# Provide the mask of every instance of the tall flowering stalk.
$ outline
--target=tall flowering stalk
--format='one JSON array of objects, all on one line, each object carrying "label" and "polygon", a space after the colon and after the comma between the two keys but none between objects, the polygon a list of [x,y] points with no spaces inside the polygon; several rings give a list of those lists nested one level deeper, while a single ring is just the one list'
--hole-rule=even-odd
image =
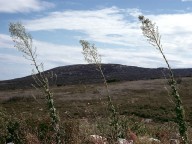
[{"label": "tall flowering stalk", "polygon": [[112,133],[113,133],[113,139],[117,139],[120,135],[119,126],[119,122],[116,110],[112,102],[112,99],[110,94],[109,89],[107,82],[107,81],[103,72],[101,64],[101,57],[98,52],[97,49],[93,43],[91,46],[89,42],[84,40],[80,40],[80,44],[81,44],[83,48],[83,52],[82,52],[84,56],[85,60],[86,61],[90,64],[95,64],[97,69],[100,71],[103,81],[105,87],[107,92],[108,105],[108,109],[110,113],[110,120],[111,120],[110,124],[114,130]]},{"label": "tall flowering stalk", "polygon": [[47,77],[43,72],[43,64],[41,64],[39,65],[36,61],[37,56],[36,53],[36,48],[33,48],[33,43],[32,36],[28,33],[26,31],[24,26],[20,23],[10,23],[9,30],[10,33],[16,48],[21,52],[23,53],[23,55],[26,59],[31,61],[35,68],[37,72],[37,74],[36,75],[33,71],[33,77],[38,87],[42,88],[41,89],[44,93],[46,97],[47,101],[47,103],[51,120],[56,136],[56,143],[59,144],[61,143],[60,137],[59,118],[56,112],[56,107],[55,109],[53,98],[53,94],[50,89],[49,84],[48,78]]},{"label": "tall flowering stalk", "polygon": [[187,133],[187,125],[185,119],[185,113],[182,102],[181,98],[177,89],[177,83],[174,77],[174,75],[170,65],[168,61],[163,52],[163,48],[161,42],[161,37],[158,30],[158,27],[148,19],[143,16],[139,16],[139,20],[141,23],[142,24],[141,29],[143,33],[143,34],[147,39],[151,45],[152,45],[158,50],[159,50],[167,66],[169,71],[170,81],[171,92],[173,99],[173,100],[175,104],[175,110],[177,118],[177,123],[179,127],[179,131],[183,142],[184,144],[188,144],[189,143]]}]

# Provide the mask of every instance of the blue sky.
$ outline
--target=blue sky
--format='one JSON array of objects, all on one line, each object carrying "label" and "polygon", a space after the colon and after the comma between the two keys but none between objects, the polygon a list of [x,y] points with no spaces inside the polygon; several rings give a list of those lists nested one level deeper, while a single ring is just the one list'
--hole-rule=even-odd
[{"label": "blue sky", "polygon": [[33,36],[34,45],[37,49],[38,58],[37,62],[43,62],[45,70],[60,66],[75,64],[85,64],[79,40],[83,39],[95,44],[98,48],[99,53],[102,55],[102,63],[116,63],[126,65],[154,68],[166,66],[161,56],[157,50],[150,45],[142,35],[140,28],[140,24],[137,19],[138,15],[144,15],[157,24],[162,37],[162,42],[164,49],[164,51],[173,68],[192,68],[192,0],[51,0],[0,0],[0,68],[0,80],[11,79],[30,75],[33,67],[30,62],[23,58],[21,53],[15,49],[8,30],[10,22],[20,22],[24,25],[26,29]]}]

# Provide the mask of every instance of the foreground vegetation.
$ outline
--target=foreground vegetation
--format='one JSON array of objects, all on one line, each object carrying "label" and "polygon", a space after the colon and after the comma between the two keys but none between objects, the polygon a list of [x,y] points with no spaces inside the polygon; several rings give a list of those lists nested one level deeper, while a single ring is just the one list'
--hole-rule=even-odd
[{"label": "foreground vegetation", "polygon": [[[138,81],[118,82],[110,83],[109,86],[110,93],[114,101],[114,105],[116,106],[120,116],[120,123],[122,131],[122,137],[126,137],[126,130],[129,128],[139,136],[147,136],[157,138],[167,142],[168,143],[169,139],[179,132],[176,123],[176,116],[174,110],[174,105],[167,91],[168,85],[165,79],[159,79],[157,80],[144,80]],[[106,93],[105,90],[101,84],[83,85],[74,85],[68,86],[52,87],[55,100],[55,104],[60,116],[61,127],[67,131],[71,131],[78,141],[83,143],[87,141],[89,135],[96,134],[107,137],[110,137],[109,128],[107,124],[108,117],[107,116],[107,99],[104,97]],[[26,141],[30,141],[36,138],[41,143],[51,143],[52,133],[54,132],[51,127],[51,122],[47,113],[45,98],[40,94],[42,92],[31,89],[16,89],[18,90],[0,91],[0,93],[2,110],[5,110],[6,116],[9,121],[18,123],[18,127],[14,127],[16,133]],[[182,78],[178,87],[182,96],[183,102],[186,109],[186,116],[189,127],[189,138],[192,138],[191,131],[192,121],[192,109],[191,105],[192,101],[191,97],[192,93],[192,78]],[[65,125],[68,123],[77,127],[71,129]],[[1,127],[5,130],[1,132],[1,137],[6,136],[5,127]],[[147,123],[143,120],[152,118],[152,122]],[[67,139],[64,135],[64,131],[62,131],[62,140]],[[7,125],[14,126],[5,119]]]},{"label": "foreground vegetation", "polygon": [[[93,134],[101,135],[110,143],[116,143],[121,138],[134,141],[134,143],[154,143],[150,140],[156,138],[153,142],[170,143],[170,139],[177,140],[184,144],[190,143],[191,123],[191,107],[182,102],[180,94],[185,93],[184,89],[179,95],[178,84],[175,78],[168,61],[163,51],[158,30],[152,22],[141,15],[139,18],[142,24],[141,28],[144,35],[150,43],[158,49],[166,62],[170,76],[167,82],[162,80],[156,81],[139,81],[134,85],[135,82],[130,82],[132,88],[128,89],[127,83],[114,83],[109,85],[102,70],[100,57],[95,46],[90,44],[86,41],[80,41],[83,48],[83,52],[85,59],[88,63],[94,63],[101,74],[103,81],[105,90],[99,85],[84,85],[61,87],[50,87],[48,78],[43,72],[43,65],[36,62],[36,51],[33,47],[32,38],[30,34],[26,33],[25,29],[20,23],[10,24],[10,31],[16,48],[23,53],[25,58],[31,61],[35,68],[36,72],[32,72],[35,83],[34,87],[39,89],[36,93],[29,90],[1,91],[7,97],[1,101],[2,105],[0,112],[1,117],[0,122],[0,143],[12,142],[17,143],[65,143],[69,144],[88,143],[92,143],[89,136]],[[180,84],[180,88],[186,89],[185,83],[190,83],[189,78]],[[162,85],[162,81],[167,90],[164,91],[156,85],[154,83]],[[22,91],[24,95],[15,96],[11,95]],[[56,108],[59,109],[59,114],[56,112]],[[185,95],[189,96],[190,91]],[[185,113],[184,106],[185,106],[187,115]],[[104,144],[103,139],[100,143]],[[78,101],[77,95],[80,97]],[[170,93],[169,100],[167,99]],[[59,115],[61,120],[59,122]],[[34,74],[37,72],[39,75]]]}]

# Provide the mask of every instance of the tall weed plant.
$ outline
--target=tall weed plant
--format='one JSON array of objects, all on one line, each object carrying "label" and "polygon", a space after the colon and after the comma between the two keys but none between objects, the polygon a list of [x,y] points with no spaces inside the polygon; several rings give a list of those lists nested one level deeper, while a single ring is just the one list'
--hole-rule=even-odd
[{"label": "tall weed plant", "polygon": [[43,64],[38,64],[36,60],[37,57],[36,50],[33,46],[33,42],[32,37],[29,33],[27,33],[24,26],[20,23],[10,23],[9,30],[10,33],[16,48],[21,52],[22,52],[24,57],[28,60],[30,60],[34,66],[37,73],[36,75],[34,71],[33,72],[33,77],[35,82],[38,87],[40,87],[46,97],[47,101],[48,111],[49,109],[49,114],[51,119],[52,125],[56,135],[56,143],[59,144],[61,143],[60,136],[59,117],[57,114],[55,106],[54,107],[53,94],[51,90],[50,90],[48,77],[44,74],[43,68]]},{"label": "tall weed plant", "polygon": [[141,29],[144,37],[146,37],[150,44],[156,48],[159,51],[163,58],[168,68],[170,78],[170,82],[169,82],[171,89],[171,93],[175,106],[175,111],[177,119],[177,121],[176,121],[179,127],[179,132],[181,136],[182,140],[184,144],[188,144],[189,142],[187,134],[187,125],[185,119],[185,111],[183,107],[182,101],[177,88],[177,83],[174,76],[173,72],[169,63],[163,51],[163,47],[161,43],[161,37],[159,33],[157,25],[156,27],[154,22],[153,24],[152,21],[148,19],[141,15],[140,17],[139,15],[139,20],[141,23],[142,24]]},{"label": "tall weed plant", "polygon": [[97,49],[94,44],[91,45],[88,41],[82,40],[80,40],[80,44],[82,45],[83,50],[82,54],[83,53],[86,63],[87,61],[90,64],[95,64],[96,68],[100,73],[102,77],[105,88],[107,92],[108,108],[108,109],[110,116],[110,125],[112,129],[112,135],[111,139],[116,141],[119,136],[120,138],[121,132],[119,130],[119,121],[117,112],[113,103],[112,100],[110,93],[108,84],[102,69],[101,58],[101,57],[98,52]]}]

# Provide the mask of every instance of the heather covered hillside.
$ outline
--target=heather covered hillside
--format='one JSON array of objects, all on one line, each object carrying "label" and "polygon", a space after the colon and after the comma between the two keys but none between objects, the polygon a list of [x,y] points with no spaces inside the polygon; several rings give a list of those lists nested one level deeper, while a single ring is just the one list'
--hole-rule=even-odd
[{"label": "heather covered hillside", "polygon": [[[53,75],[53,79],[50,79],[50,84],[53,85],[59,86],[71,84],[70,85],[78,84],[99,83],[103,81],[99,72],[96,68],[95,65],[89,64],[85,65],[81,64],[82,65],[75,65],[63,66],[51,69],[52,70],[45,71],[45,75],[46,74],[50,76]],[[130,81],[141,80],[146,80],[164,78],[168,77],[168,72],[166,68],[145,68],[133,66],[129,66],[117,64],[102,64],[102,68],[108,82]],[[11,80],[1,81],[0,82],[0,88],[1,90],[5,89],[26,88],[30,88],[32,83],[34,83],[34,79],[30,76],[26,76],[28,77],[19,78]],[[188,68],[186,69],[173,69],[173,71],[176,77],[191,77],[192,75],[192,68]]]}]

